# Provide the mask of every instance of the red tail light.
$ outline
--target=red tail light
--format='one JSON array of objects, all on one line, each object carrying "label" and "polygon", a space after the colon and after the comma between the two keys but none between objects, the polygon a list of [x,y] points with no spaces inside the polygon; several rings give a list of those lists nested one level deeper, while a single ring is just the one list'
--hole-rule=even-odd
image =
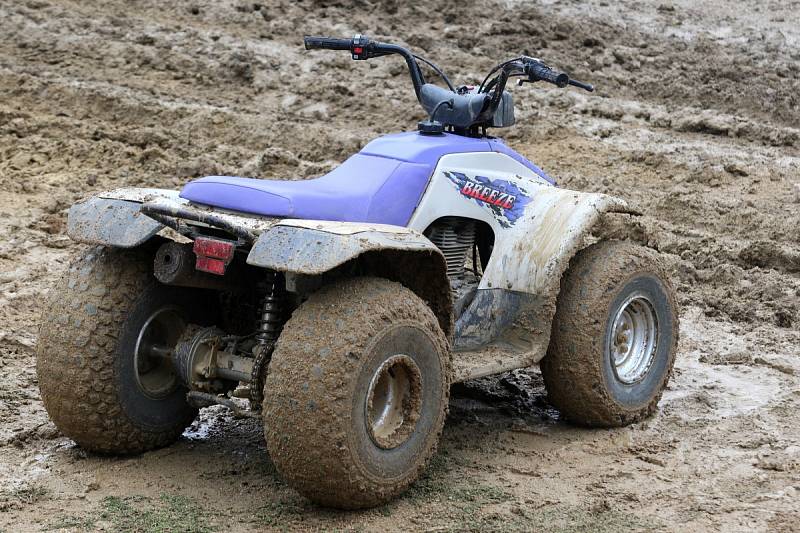
[{"label": "red tail light", "polygon": [[235,249],[235,243],[231,241],[201,237],[197,237],[194,243],[193,250],[197,257],[195,268],[198,270],[218,275],[224,275],[227,266],[233,258]]}]

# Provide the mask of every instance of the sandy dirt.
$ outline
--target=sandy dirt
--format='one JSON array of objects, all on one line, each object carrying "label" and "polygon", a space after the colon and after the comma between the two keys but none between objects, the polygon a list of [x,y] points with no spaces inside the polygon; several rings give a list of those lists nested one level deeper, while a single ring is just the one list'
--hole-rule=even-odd
[{"label": "sandy dirt", "polygon": [[[800,4],[796,1],[455,2],[235,1],[157,2],[24,0],[0,2],[0,487],[0,531],[81,530],[181,531],[291,529],[400,530],[553,530],[797,531],[800,521],[800,85]],[[234,419],[222,409],[207,409],[176,445],[137,457],[104,457],[87,454],[57,432],[42,408],[33,365],[42,297],[79,247],[63,233],[68,205],[91,192],[123,186],[179,187],[193,177],[216,173],[300,179],[324,173],[379,134],[412,128],[423,116],[399,58],[354,63],[344,54],[303,51],[302,34],[343,36],[358,32],[406,44],[443,66],[458,83],[475,82],[497,61],[523,53],[536,55],[599,87],[595,95],[538,86],[514,88],[519,125],[504,132],[509,143],[571,188],[614,193],[641,206],[650,244],[666,254],[682,309],[681,339],[674,377],[654,418],[620,430],[589,430],[568,426],[548,404],[537,369],[456,387],[441,446],[428,475],[405,496],[383,508],[353,514],[317,509],[285,486],[269,461],[259,423]]]}]

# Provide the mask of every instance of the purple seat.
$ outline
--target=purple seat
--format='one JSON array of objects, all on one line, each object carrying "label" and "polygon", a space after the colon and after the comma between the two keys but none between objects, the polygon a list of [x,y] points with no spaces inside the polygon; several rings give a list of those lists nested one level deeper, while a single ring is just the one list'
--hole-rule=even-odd
[{"label": "purple seat", "polygon": [[319,178],[299,181],[264,180],[238,177],[211,176],[192,181],[183,188],[181,196],[191,201],[244,212],[277,217],[321,220],[371,222],[405,225],[425,188],[431,169],[428,165],[408,163],[386,158],[356,154],[329,173]]},{"label": "purple seat", "polygon": [[425,136],[413,132],[389,135],[374,140],[331,172],[316,179],[297,181],[269,180],[236,177],[210,176],[191,181],[182,189],[180,196],[193,202],[249,213],[278,217],[318,220],[382,223],[406,226],[426,187],[431,174],[442,154],[453,153],[496,151],[512,154],[516,158],[522,157],[495,140],[469,138],[455,135]]}]

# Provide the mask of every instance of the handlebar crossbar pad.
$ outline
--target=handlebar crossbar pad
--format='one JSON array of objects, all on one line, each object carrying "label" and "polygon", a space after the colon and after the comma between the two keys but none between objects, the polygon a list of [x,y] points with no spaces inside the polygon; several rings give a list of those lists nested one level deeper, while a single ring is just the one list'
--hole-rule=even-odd
[{"label": "handlebar crossbar pad", "polygon": [[489,96],[484,93],[479,94],[475,93],[460,95],[451,91],[426,82],[422,87],[420,93],[420,101],[424,109],[430,114],[441,101],[453,100],[453,107],[443,106],[439,108],[434,119],[444,124],[462,128],[467,128],[473,125],[478,118]]},{"label": "handlebar crossbar pad", "polygon": [[351,50],[351,39],[346,39],[312,36],[305,36],[304,41],[305,49],[309,50],[314,49],[342,50],[349,51]]}]

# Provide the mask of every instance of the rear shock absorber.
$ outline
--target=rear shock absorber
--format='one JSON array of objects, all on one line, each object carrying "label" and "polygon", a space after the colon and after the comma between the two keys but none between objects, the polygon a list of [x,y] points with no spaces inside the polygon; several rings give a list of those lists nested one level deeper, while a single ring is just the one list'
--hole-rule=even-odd
[{"label": "rear shock absorber", "polygon": [[265,295],[263,299],[258,322],[258,327],[256,335],[257,344],[254,348],[254,362],[252,370],[250,388],[250,401],[252,410],[260,410],[263,399],[263,391],[266,367],[271,357],[275,344],[282,329],[284,321],[283,308],[283,303],[285,288],[283,275],[270,270],[263,285]]}]

